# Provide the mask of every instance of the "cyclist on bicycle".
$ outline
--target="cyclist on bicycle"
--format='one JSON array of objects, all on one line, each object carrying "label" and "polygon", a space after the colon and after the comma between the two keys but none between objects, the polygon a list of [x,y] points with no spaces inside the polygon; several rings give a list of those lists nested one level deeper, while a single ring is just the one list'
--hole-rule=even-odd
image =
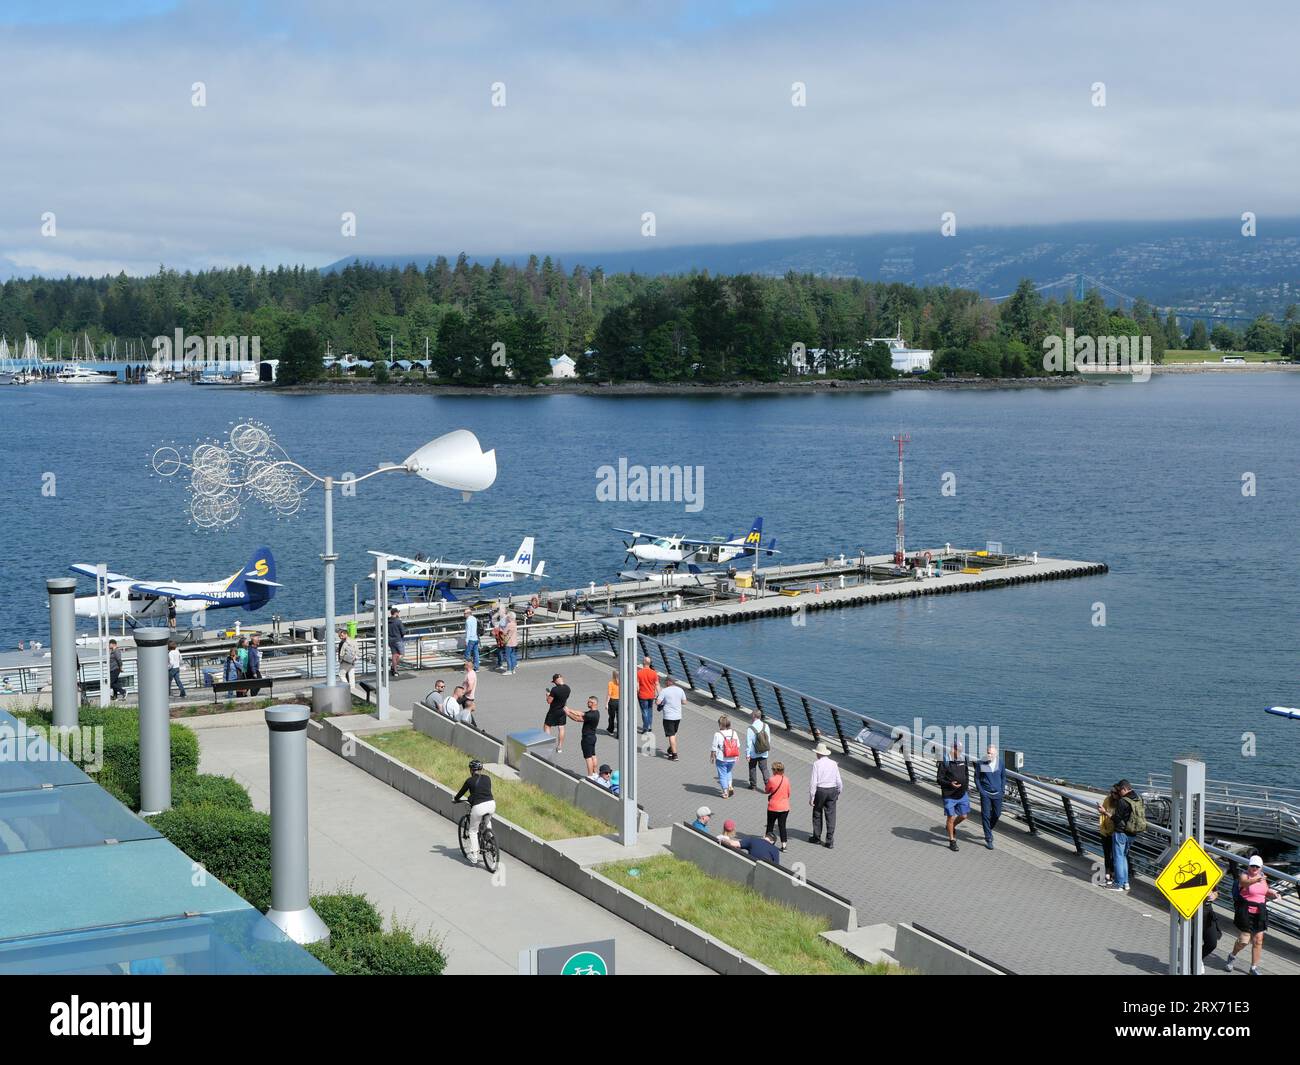
[{"label": "cyclist on bicycle", "polygon": [[469,776],[454,797],[454,801],[459,803],[466,794],[470,805],[469,836],[468,840],[469,858],[471,864],[476,864],[480,860],[478,831],[484,816],[494,813],[496,808],[492,790],[491,777],[483,771],[483,763],[476,759],[469,763]]}]

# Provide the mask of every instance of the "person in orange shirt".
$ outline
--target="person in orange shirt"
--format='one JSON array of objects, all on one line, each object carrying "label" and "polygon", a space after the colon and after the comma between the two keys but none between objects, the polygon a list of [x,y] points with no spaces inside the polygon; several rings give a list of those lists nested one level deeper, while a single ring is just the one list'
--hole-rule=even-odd
[{"label": "person in orange shirt", "polygon": [[775,840],[774,826],[778,827],[780,840],[779,848],[784,851],[787,845],[787,820],[790,807],[791,785],[785,774],[785,768],[783,762],[777,761],[771,767],[772,773],[765,785],[768,796],[766,834]]},{"label": "person in orange shirt", "polygon": [[637,672],[638,697],[642,720],[642,726],[638,731],[643,734],[652,731],[653,709],[659,690],[659,681],[658,674],[652,666],[650,657],[646,655],[643,659],[643,665]]},{"label": "person in orange shirt", "polygon": [[611,679],[607,685],[607,701],[606,705],[607,717],[607,734],[617,737],[619,705],[619,694],[618,673],[615,669],[611,674]]}]

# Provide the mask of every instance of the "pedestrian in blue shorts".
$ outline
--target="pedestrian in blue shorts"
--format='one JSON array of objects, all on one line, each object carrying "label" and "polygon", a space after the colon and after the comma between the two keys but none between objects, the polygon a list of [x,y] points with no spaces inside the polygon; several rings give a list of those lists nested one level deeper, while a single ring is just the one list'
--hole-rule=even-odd
[{"label": "pedestrian in blue shorts", "polygon": [[957,852],[956,829],[970,814],[970,803],[968,791],[969,773],[967,764],[962,755],[959,742],[954,741],[947,759],[941,762],[938,768],[937,781],[940,786],[946,820],[946,829],[950,850]]}]

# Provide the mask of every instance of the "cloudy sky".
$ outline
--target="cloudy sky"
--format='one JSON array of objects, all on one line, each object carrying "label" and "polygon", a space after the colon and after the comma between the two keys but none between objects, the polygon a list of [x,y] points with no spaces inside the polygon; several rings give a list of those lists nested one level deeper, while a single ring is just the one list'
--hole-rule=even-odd
[{"label": "cloudy sky", "polygon": [[[1296,144],[1300,142],[1300,81],[1292,73],[1298,33],[1292,7],[1274,3],[944,3],[566,0],[440,4],[422,0],[271,0],[255,3],[178,0],[4,0],[0,12],[0,144],[0,271],[93,273],[285,262],[322,265],[347,255],[629,248],[646,239],[677,244],[937,228],[943,211],[956,212],[959,227],[1061,221],[1295,215]],[[656,236],[641,236],[644,211],[656,213]],[[792,83],[806,85],[806,107],[792,107]],[[356,236],[342,235],[342,213],[356,213]],[[56,236],[41,235],[43,213],[54,212]],[[192,106],[194,82],[205,84],[206,107]],[[493,107],[493,83],[505,85],[505,107]],[[1105,107],[1094,106],[1093,83],[1105,83]]]}]

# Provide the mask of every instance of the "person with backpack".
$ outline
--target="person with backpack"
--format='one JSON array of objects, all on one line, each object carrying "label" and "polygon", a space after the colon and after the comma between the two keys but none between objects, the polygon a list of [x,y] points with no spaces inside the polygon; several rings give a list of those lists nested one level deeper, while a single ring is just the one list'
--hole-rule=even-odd
[{"label": "person with backpack", "polygon": [[1103,853],[1104,875],[1104,887],[1111,887],[1114,883],[1114,827],[1113,816],[1115,809],[1117,796],[1113,787],[1106,795],[1098,806],[1099,822],[1099,834]]},{"label": "person with backpack", "polygon": [[358,657],[358,649],[356,641],[351,637],[346,629],[340,628],[338,632],[338,642],[336,652],[340,677],[351,687],[355,681],[355,667]]},{"label": "person with backpack", "polygon": [[1125,778],[1114,785],[1114,811],[1110,818],[1114,826],[1113,844],[1115,875],[1113,889],[1131,892],[1128,853],[1132,840],[1146,829],[1147,823],[1143,800],[1133,790]]},{"label": "person with backpack", "polygon": [[1202,912],[1202,933],[1201,958],[1203,962],[1215,951],[1222,934],[1220,925],[1213,904],[1218,899],[1218,891],[1211,891],[1204,902]]},{"label": "person with backpack", "polygon": [[1281,898],[1279,892],[1269,887],[1267,879],[1263,871],[1263,859],[1258,854],[1251,856],[1246,870],[1237,879],[1234,888],[1234,924],[1240,934],[1227,957],[1225,967],[1228,972],[1234,971],[1236,955],[1249,943],[1252,951],[1249,975],[1261,975],[1259,967],[1262,957],[1264,934],[1268,926],[1267,915],[1267,902]]},{"label": "person with backpack", "polygon": [[764,712],[760,709],[755,712],[746,734],[746,750],[749,784],[750,790],[757,790],[756,779],[756,769],[761,774],[765,791],[769,778],[769,760],[771,745],[770,727],[766,724]]},{"label": "person with backpack", "polygon": [[718,783],[722,797],[728,798],[734,795],[733,776],[734,765],[740,756],[740,736],[732,727],[729,717],[722,715],[718,720],[718,730],[714,735],[709,757],[715,766]]}]

